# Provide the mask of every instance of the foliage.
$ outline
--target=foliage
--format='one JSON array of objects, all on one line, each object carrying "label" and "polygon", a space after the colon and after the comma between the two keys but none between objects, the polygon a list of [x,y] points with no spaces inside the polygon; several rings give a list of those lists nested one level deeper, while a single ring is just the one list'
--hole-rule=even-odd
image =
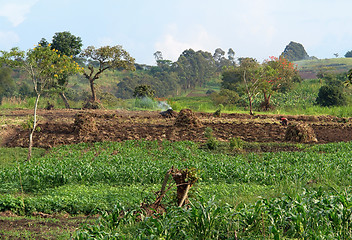
[{"label": "foliage", "polygon": [[291,88],[294,79],[298,76],[298,72],[296,66],[282,57],[278,58],[271,56],[270,59],[264,62],[264,80],[261,88],[264,98],[263,104],[262,105],[262,109],[267,110],[271,108],[270,100],[273,93],[277,92],[283,89],[287,91],[287,90]]},{"label": "foliage", "polygon": [[157,108],[158,103],[151,98],[147,97],[137,97],[135,100],[134,107],[138,109],[146,109],[153,110]]},{"label": "foliage", "polygon": [[[21,124],[22,129],[31,131],[34,129],[32,129],[34,124],[34,120],[33,116],[30,116],[29,119]],[[40,127],[36,127],[35,131],[40,132],[41,130],[41,128]]]},{"label": "foliage", "polygon": [[240,67],[229,69],[223,72],[222,77],[223,82],[222,83],[222,87],[226,89],[234,90],[235,91],[241,89],[245,94],[249,104],[249,110],[251,115],[253,115],[253,102],[256,98],[261,90],[260,88],[262,84],[263,74],[263,70],[259,63],[255,59],[249,58],[243,58],[240,63]]},{"label": "foliage", "polygon": [[117,45],[112,47],[108,46],[102,47],[96,49],[94,46],[89,46],[81,53],[81,57],[84,57],[90,60],[96,61],[98,64],[97,70],[91,63],[88,67],[89,72],[85,71],[83,74],[90,84],[92,95],[91,101],[93,102],[97,101],[97,99],[94,85],[96,80],[100,77],[101,73],[109,69],[118,69],[135,70],[134,62],[134,58],[131,57],[127,51],[122,48],[122,46]]},{"label": "foliage", "polygon": [[[351,167],[346,161],[350,156],[351,143],[330,144],[326,146],[325,154],[320,154],[316,151],[296,152],[268,153],[257,155],[245,155],[229,156],[219,153],[211,153],[201,150],[197,144],[189,142],[165,142],[139,140],[120,143],[109,142],[93,144],[81,144],[69,146],[64,146],[52,149],[51,153],[41,158],[35,159],[31,162],[21,162],[21,168],[24,192],[33,192],[48,189],[70,184],[96,184],[100,183],[123,184],[157,184],[163,177],[163,172],[172,165],[178,168],[196,168],[202,170],[202,182],[223,181],[230,183],[238,182],[243,183],[254,182],[259,184],[274,185],[280,182],[291,182],[297,177],[302,184],[312,179],[326,179],[334,173],[334,178],[338,178],[339,184],[343,188],[352,178],[347,174]],[[6,186],[18,187],[19,181],[16,176],[18,169],[9,167],[0,172],[0,179],[3,185],[2,191],[6,190]],[[335,152],[331,149],[341,149]],[[336,165],[341,167],[335,169]],[[249,157],[251,161],[247,162]]]},{"label": "foliage", "polygon": [[139,98],[145,98],[145,97],[149,98],[153,98],[155,93],[155,92],[150,85],[138,85],[134,90],[133,96]]},{"label": "foliage", "polygon": [[229,139],[229,144],[230,150],[242,151],[240,150],[242,150],[244,145],[244,141],[240,138],[238,137],[236,138],[234,137]]},{"label": "foliage", "polygon": [[231,48],[230,47],[227,54],[228,56],[226,59],[225,54],[225,50],[224,52],[221,48],[217,48],[214,53],[213,56],[217,70],[215,71],[220,72],[226,67],[235,66],[235,53],[233,49]]},{"label": "foliage", "polygon": [[12,93],[15,86],[15,83],[11,75],[12,70],[11,69],[6,67],[2,67],[1,69],[0,67],[0,104],[1,104],[3,97],[11,96],[11,92]]},{"label": "foliage", "polygon": [[346,105],[346,98],[344,94],[343,89],[341,86],[331,85],[323,85],[319,90],[318,96],[316,100],[317,104],[318,104],[322,106],[339,106]]},{"label": "foliage", "polygon": [[213,56],[209,52],[205,52],[200,50],[196,52],[192,49],[184,51],[180,56],[175,64],[176,64],[176,71],[180,79],[181,84],[184,89],[193,89],[197,86],[202,86],[205,84],[206,80],[210,78],[214,74],[215,70],[215,62]]},{"label": "foliage", "polygon": [[217,105],[221,104],[225,106],[228,105],[234,105],[238,102],[239,98],[239,97],[238,93],[232,90],[226,89],[221,89],[219,93],[215,92],[211,93],[210,96],[213,102]]},{"label": "foliage", "polygon": [[31,78],[36,96],[36,101],[34,107],[33,125],[32,130],[29,136],[29,142],[28,161],[31,157],[32,141],[33,134],[36,129],[37,122],[36,119],[36,113],[40,96],[45,90],[52,89],[58,86],[58,79],[62,79],[64,76],[81,71],[81,68],[72,59],[72,58],[65,55],[61,55],[57,53],[57,50],[51,49],[50,44],[46,46],[39,45],[34,48],[29,50],[25,53],[17,48],[13,48],[10,52],[2,51],[1,52],[0,62],[12,67],[18,68],[22,68]]},{"label": "foliage", "polygon": [[218,147],[219,143],[215,137],[213,135],[213,129],[209,127],[207,127],[204,132],[204,136],[207,138],[206,145],[207,149],[212,150],[216,150]]},{"label": "foliage", "polygon": [[[59,54],[69,56],[74,59],[77,60],[76,56],[81,52],[82,42],[81,38],[73,35],[70,32],[67,31],[63,32],[58,32],[53,36],[52,43],[50,44],[44,39],[45,38],[41,39],[40,44],[45,47],[50,46],[52,50],[57,50]],[[65,92],[67,89],[68,84],[69,76],[73,74],[74,73],[67,73],[62,75],[61,75],[59,79],[58,80],[58,86],[60,95],[62,98],[65,104],[66,108],[70,108],[70,106],[67,99],[65,95]]]},{"label": "foliage", "polygon": [[281,55],[281,56],[290,61],[297,61],[307,59],[309,58],[309,56],[305,50],[302,44],[291,41],[285,48],[285,49]]},{"label": "foliage", "polygon": [[81,47],[83,46],[81,38],[73,35],[69,32],[67,31],[63,31],[65,32],[57,32],[53,37],[52,41],[51,48],[54,49],[58,50],[61,54],[63,54],[67,56],[72,56],[74,57],[78,55],[81,51]]}]

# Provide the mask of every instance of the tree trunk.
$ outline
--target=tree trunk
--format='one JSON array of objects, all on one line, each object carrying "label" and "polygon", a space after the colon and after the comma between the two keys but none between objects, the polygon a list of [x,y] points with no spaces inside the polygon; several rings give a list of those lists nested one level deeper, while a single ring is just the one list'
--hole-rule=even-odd
[{"label": "tree trunk", "polygon": [[96,102],[97,98],[96,99],[96,94],[94,86],[94,80],[90,80],[90,84],[92,95],[92,100],[91,98],[92,102]]},{"label": "tree trunk", "polygon": [[271,108],[270,103],[271,94],[267,94],[264,90],[263,94],[264,96],[264,102],[262,104],[262,108],[263,110],[267,111]]},{"label": "tree trunk", "polygon": [[249,95],[248,99],[249,101],[250,115],[253,115],[252,108],[252,99]]},{"label": "tree trunk", "polygon": [[32,129],[29,136],[29,145],[28,150],[27,161],[29,161],[31,160],[32,152],[33,139],[33,135],[36,129],[37,123],[37,109],[40,96],[40,94],[38,94],[36,100],[35,104],[34,109],[33,124]]},{"label": "tree trunk", "polygon": [[70,109],[70,106],[66,97],[64,93],[64,91],[60,92],[60,95],[63,101],[64,101],[65,107],[66,109]]}]

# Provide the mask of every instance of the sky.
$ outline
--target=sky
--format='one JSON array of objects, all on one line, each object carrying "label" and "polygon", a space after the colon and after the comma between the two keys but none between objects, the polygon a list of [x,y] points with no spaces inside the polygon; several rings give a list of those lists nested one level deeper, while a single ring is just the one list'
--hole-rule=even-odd
[{"label": "sky", "polygon": [[164,59],[175,61],[185,49],[201,50],[214,53],[215,49],[220,48],[227,52],[230,47],[235,51],[235,57],[252,57],[261,62],[271,56],[279,56],[291,41],[301,43],[309,55],[321,58],[333,58],[336,52],[342,58],[347,51],[352,50],[352,17],[350,13],[352,6],[352,0],[187,0],[69,0],[0,0],[0,50],[9,50],[13,47],[19,47],[22,51],[34,47],[43,37],[50,43],[55,33],[66,31],[82,39],[83,48],[90,46],[98,47],[120,45],[134,57],[139,64],[155,65],[155,59],[153,54],[157,51],[161,51]]}]

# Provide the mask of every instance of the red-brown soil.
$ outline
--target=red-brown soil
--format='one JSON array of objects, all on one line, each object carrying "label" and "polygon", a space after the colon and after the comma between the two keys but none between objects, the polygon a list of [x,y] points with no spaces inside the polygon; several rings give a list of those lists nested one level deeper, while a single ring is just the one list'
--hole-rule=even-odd
[{"label": "red-brown soil", "polygon": [[[201,124],[185,126],[175,125],[175,118],[164,118],[156,111],[100,110],[85,111],[81,110],[38,110],[40,132],[34,134],[34,147],[49,148],[64,144],[72,144],[82,142],[113,141],[120,141],[136,139],[180,141],[185,140],[200,142],[205,142],[204,132],[207,127],[212,127],[214,137],[221,141],[227,141],[232,137],[239,137],[246,142],[283,142],[285,138],[285,132],[287,127],[280,124],[280,115],[261,115],[251,116],[247,114],[221,114],[221,117],[214,117],[212,113],[194,113]],[[352,141],[352,120],[328,116],[283,116],[289,119],[289,124],[296,122],[304,122],[310,125],[315,132],[318,143]],[[12,147],[27,147],[29,132],[18,125],[3,125],[0,130],[3,146]],[[32,114],[33,110],[14,110],[3,112],[0,116],[7,119],[14,119],[23,118]],[[91,120],[85,124],[94,123],[93,127],[79,127],[75,121],[76,114],[83,115],[88,114]]]}]

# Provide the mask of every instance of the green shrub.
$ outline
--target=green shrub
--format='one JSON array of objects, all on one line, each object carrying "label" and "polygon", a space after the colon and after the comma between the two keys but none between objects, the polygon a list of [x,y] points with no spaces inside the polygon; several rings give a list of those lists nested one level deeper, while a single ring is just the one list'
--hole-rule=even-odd
[{"label": "green shrub", "polygon": [[153,109],[157,107],[157,103],[152,99],[148,97],[144,97],[140,98],[136,98],[135,101],[135,105],[134,103],[135,108],[149,109]]},{"label": "green shrub", "polygon": [[339,86],[327,85],[323,85],[319,90],[318,96],[315,102],[321,106],[339,106],[346,105],[347,102],[346,97],[343,91],[343,88]]},{"label": "green shrub", "polygon": [[235,138],[230,138],[229,142],[230,150],[242,150],[244,145],[244,141],[239,137]]}]

